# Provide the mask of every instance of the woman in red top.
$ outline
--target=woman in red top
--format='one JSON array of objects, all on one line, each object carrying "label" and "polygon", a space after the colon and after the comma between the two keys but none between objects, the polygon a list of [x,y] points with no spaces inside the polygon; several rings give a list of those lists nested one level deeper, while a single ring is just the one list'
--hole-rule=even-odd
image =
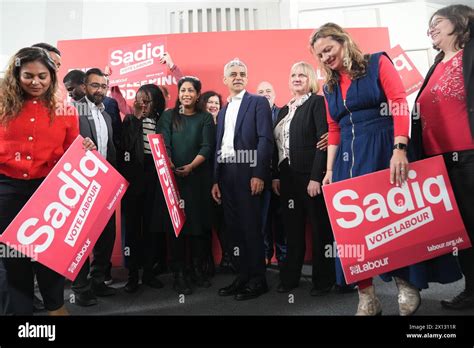
[{"label": "woman in red top", "polygon": [[[417,104],[420,115],[414,115],[413,138],[420,144],[425,156],[443,155],[462,218],[471,240],[474,238],[474,48],[474,9],[464,5],[453,5],[437,10],[430,19],[428,34],[431,38],[434,48],[440,51],[435,60],[417,97]],[[451,300],[440,301],[444,308],[461,309],[474,307],[474,249],[459,250],[460,266],[465,278],[465,290]]]},{"label": "woman in red top", "polygon": [[[79,133],[78,118],[74,111],[67,107],[58,107],[56,66],[44,49],[30,47],[21,49],[13,56],[8,67],[1,87],[2,93],[0,100],[0,233],[2,233],[32,195]],[[6,245],[2,245],[3,250],[0,261],[0,314],[33,315],[33,294],[34,290],[33,269],[37,277],[38,283],[46,308],[51,315],[67,315],[63,300],[64,278],[50,269],[26,257],[9,257]],[[88,137],[84,142],[85,149],[96,148]]]},{"label": "woman in red top", "polygon": [[[384,52],[373,53],[369,55],[364,54],[346,31],[336,24],[329,22],[318,29],[311,37],[310,44],[316,59],[320,62],[326,73],[326,82],[323,89],[327,103],[329,136],[328,145],[327,173],[323,181],[323,185],[332,183],[390,168],[390,180],[392,184],[402,185],[407,179],[409,165],[406,151],[410,132],[410,116],[407,105],[405,91],[399,75],[390,60]],[[453,258],[442,258],[419,263],[388,272],[380,275],[384,281],[395,280],[398,290],[399,313],[404,316],[415,314],[421,302],[419,290],[427,288],[429,282],[449,283],[461,278]],[[359,303],[356,315],[377,315],[382,313],[381,304],[376,295],[372,277],[358,282]],[[336,279],[339,285],[345,285],[339,260],[336,260]],[[388,105],[390,113],[385,112]]]}]

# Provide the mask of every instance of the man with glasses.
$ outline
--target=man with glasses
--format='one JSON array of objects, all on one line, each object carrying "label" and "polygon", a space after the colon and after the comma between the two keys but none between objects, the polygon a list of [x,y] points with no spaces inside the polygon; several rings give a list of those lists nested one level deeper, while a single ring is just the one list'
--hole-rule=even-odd
[{"label": "man with glasses", "polygon": [[[116,150],[113,140],[113,135],[112,120],[109,114],[105,110],[103,103],[108,87],[107,79],[100,69],[94,68],[86,71],[84,80],[85,90],[85,96],[77,102],[74,103],[78,111],[79,117],[80,134],[84,137],[88,137],[92,139],[96,145],[99,153],[112,165],[116,167]],[[71,287],[75,294],[74,303],[81,306],[89,306],[97,304],[97,296],[101,297],[115,295],[116,292],[114,288],[108,286],[104,283],[107,270],[112,255],[115,239],[115,214],[113,214],[98,240],[93,250],[94,260],[90,263],[87,259]]]}]

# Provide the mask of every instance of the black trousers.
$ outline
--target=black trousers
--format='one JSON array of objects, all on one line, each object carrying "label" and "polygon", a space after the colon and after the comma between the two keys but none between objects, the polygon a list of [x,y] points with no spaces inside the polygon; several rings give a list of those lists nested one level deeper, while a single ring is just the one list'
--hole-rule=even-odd
[{"label": "black trousers", "polygon": [[115,212],[111,217],[96,243],[93,249],[93,259],[92,263],[88,258],[83,265],[76,278],[73,282],[71,288],[76,293],[83,293],[91,289],[91,286],[102,284],[105,280],[106,273],[107,273],[113,251],[116,233]]},{"label": "black trousers", "polygon": [[[224,215],[223,206],[218,204],[211,198],[212,227],[215,229],[216,233],[221,249],[222,254],[222,258],[227,257],[231,254],[231,246],[229,242],[229,238],[228,233],[224,220]],[[213,251],[212,244],[212,230],[210,231],[211,239],[209,244],[210,246],[210,250],[211,256]]]},{"label": "black trousers", "polygon": [[138,180],[142,181],[141,183],[131,182],[130,187],[122,201],[123,214],[125,215],[125,255],[127,262],[127,266],[132,277],[137,277],[139,269],[143,266],[144,272],[151,273],[159,251],[159,247],[165,244],[163,240],[163,213],[168,214],[163,194],[161,190],[153,160],[151,155],[145,155],[145,159],[143,175]]},{"label": "black trousers", "polygon": [[184,271],[187,267],[189,268],[191,262],[197,262],[200,266],[207,255],[210,236],[207,233],[202,235],[184,235],[180,234],[177,238],[172,227],[169,230],[169,239],[171,263],[171,268],[173,272]]},{"label": "black trousers", "polygon": [[[474,242],[474,150],[468,150],[459,152],[447,153],[443,155],[453,190],[460,212],[462,218],[471,242]],[[459,250],[459,260],[462,272],[465,278],[466,291],[474,294],[474,249],[472,247],[468,249]]]},{"label": "black trousers", "polygon": [[[0,259],[0,314],[32,315],[33,311],[34,275],[36,274],[38,284],[46,309],[49,311],[57,310],[64,305],[64,277],[39,263],[31,261],[31,259],[26,257],[13,257],[13,253],[10,254],[7,247],[3,246],[2,255]],[[3,233],[7,227],[33,194],[42,182],[42,179],[30,180],[23,180],[13,179],[0,174],[0,233]],[[9,253],[12,257],[8,257]]]},{"label": "black trousers", "polygon": [[280,272],[280,278],[283,284],[288,287],[296,287],[299,282],[305,254],[305,242],[306,220],[310,220],[312,235],[312,278],[313,288],[324,289],[335,284],[335,272],[334,257],[325,257],[325,250],[327,246],[332,247],[334,240],[325,203],[322,193],[311,199],[306,190],[310,180],[309,174],[298,173],[292,170],[285,160],[280,166],[280,187],[282,214],[283,225],[287,236],[287,259]]},{"label": "black trousers", "polygon": [[262,200],[260,195],[251,196],[250,187],[250,176],[243,174],[248,171],[248,164],[230,164],[221,164],[220,170],[221,172],[219,186],[221,191],[225,222],[229,236],[231,248],[231,255],[238,258],[239,276],[241,281],[250,283],[250,285],[266,282],[265,275],[265,264],[264,245],[262,229]]}]

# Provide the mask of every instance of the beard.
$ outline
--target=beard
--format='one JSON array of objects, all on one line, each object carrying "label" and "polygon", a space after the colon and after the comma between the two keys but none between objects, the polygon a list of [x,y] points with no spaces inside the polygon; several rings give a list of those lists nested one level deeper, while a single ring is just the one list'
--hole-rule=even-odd
[{"label": "beard", "polygon": [[87,95],[88,99],[93,102],[93,103],[97,105],[102,103],[105,97],[105,95],[96,93],[95,94],[89,95]]}]

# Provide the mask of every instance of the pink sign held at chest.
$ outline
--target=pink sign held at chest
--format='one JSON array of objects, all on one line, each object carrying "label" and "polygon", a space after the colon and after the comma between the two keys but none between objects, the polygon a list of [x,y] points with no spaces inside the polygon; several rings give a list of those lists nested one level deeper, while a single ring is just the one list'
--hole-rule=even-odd
[{"label": "pink sign held at chest", "polygon": [[1,242],[72,280],[76,278],[79,271],[91,252],[96,242],[128,187],[128,182],[96,151],[84,151],[82,144],[83,138],[79,135],[60,160],[26,204],[0,237]]},{"label": "pink sign held at chest", "polygon": [[166,203],[172,224],[176,237],[178,237],[184,225],[186,219],[184,210],[181,206],[181,200],[179,194],[178,187],[171,167],[171,163],[169,159],[163,137],[161,134],[149,134],[147,135],[159,180]]}]

